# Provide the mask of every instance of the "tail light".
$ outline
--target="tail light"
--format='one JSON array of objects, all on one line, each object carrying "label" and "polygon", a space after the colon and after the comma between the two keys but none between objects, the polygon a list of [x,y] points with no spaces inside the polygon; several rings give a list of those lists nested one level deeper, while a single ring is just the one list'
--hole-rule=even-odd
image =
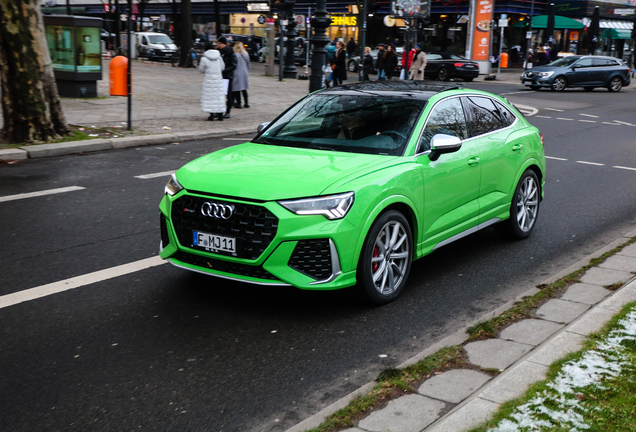
[{"label": "tail light", "polygon": [[462,63],[454,63],[454,66],[457,67],[462,67],[466,64]]},{"label": "tail light", "polygon": [[539,136],[540,134],[541,143],[544,147],[545,144],[544,143],[544,135],[540,133]]}]

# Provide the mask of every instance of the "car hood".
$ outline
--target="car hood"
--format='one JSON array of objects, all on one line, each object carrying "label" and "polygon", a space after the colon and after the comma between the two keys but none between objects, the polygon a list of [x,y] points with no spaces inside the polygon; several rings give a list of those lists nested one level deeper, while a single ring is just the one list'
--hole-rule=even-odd
[{"label": "car hood", "polygon": [[331,185],[349,178],[353,179],[364,173],[393,164],[397,156],[385,156],[292,148],[250,143],[245,143],[206,155],[186,165],[177,172],[177,178],[180,184],[188,190],[264,201],[319,196]]}]

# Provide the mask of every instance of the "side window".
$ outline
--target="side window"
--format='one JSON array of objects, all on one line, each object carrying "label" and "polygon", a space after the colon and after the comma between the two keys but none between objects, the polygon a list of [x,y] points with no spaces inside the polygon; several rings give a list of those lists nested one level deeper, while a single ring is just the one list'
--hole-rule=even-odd
[{"label": "side window", "polygon": [[592,59],[590,58],[586,58],[579,60],[575,65],[578,67],[591,67],[592,65]]},{"label": "side window", "polygon": [[501,115],[501,118],[503,126],[504,127],[510,126],[515,121],[516,117],[505,106],[497,101],[494,101]]},{"label": "side window", "polygon": [[464,100],[468,118],[468,128],[470,137],[472,137],[491,132],[502,128],[502,122],[498,111],[492,100],[486,97],[474,96],[461,98]]},{"label": "side window", "polygon": [[426,151],[431,149],[430,141],[435,134],[445,134],[455,136],[463,140],[468,137],[466,121],[460,100],[459,98],[451,98],[438,103],[434,108],[428,119],[426,126],[419,143],[418,152]]}]

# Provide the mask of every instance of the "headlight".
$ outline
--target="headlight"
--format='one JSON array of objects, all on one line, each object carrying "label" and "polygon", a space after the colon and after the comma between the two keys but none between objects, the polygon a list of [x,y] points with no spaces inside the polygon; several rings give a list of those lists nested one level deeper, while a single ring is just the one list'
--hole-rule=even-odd
[{"label": "headlight", "polygon": [[551,72],[540,72],[539,75],[540,77],[545,78],[549,77],[554,74],[554,71],[549,71]]},{"label": "headlight", "polygon": [[278,203],[287,209],[298,215],[322,215],[331,220],[340,219],[346,216],[354,201],[354,191],[342,194],[329,196],[296,200],[280,201]]},{"label": "headlight", "polygon": [[176,194],[181,190],[183,189],[183,188],[177,180],[176,175],[177,174],[173,173],[168,181],[168,182],[165,187],[165,193],[172,196]]}]

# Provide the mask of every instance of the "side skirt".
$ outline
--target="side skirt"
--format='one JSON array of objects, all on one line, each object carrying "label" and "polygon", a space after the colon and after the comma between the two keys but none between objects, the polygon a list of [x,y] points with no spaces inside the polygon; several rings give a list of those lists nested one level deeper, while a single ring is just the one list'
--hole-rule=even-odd
[{"label": "side skirt", "polygon": [[439,248],[469,235],[478,231],[494,224],[500,221],[500,218],[494,218],[489,220],[467,230],[457,234],[441,242],[434,246],[432,250],[435,250]]}]

